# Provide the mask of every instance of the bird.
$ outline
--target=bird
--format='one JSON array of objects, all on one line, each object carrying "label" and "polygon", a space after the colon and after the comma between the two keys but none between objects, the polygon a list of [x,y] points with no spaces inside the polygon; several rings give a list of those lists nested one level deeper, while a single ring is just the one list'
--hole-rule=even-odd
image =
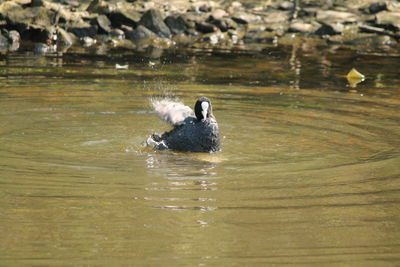
[{"label": "bird", "polygon": [[170,150],[188,152],[206,152],[210,153],[220,151],[220,145],[219,128],[216,120],[212,112],[212,108],[211,101],[206,97],[202,96],[195,101],[194,110],[180,102],[167,99],[157,100],[152,101],[152,106],[159,117],[173,126],[173,129],[162,134],[152,134],[147,140],[146,145],[153,146],[155,150]]}]

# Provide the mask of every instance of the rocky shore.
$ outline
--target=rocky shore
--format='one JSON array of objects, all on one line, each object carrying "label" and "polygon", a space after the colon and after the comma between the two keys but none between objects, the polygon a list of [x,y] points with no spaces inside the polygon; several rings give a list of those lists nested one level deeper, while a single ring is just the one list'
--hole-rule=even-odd
[{"label": "rocky shore", "polygon": [[296,0],[286,1],[222,1],[173,0],[169,1],[155,0],[151,1],[135,0],[88,0],[84,1],[72,0],[11,0],[0,2],[0,51],[16,51],[22,46],[31,45],[37,52],[48,52],[65,51],[72,46],[93,46],[104,45],[136,50],[152,47],[167,49],[174,49],[183,47],[200,48],[247,49],[253,44],[265,43],[286,45],[311,40],[321,45],[334,44],[357,46],[367,46],[373,49],[398,49],[400,37],[400,4],[396,1],[351,1]]}]

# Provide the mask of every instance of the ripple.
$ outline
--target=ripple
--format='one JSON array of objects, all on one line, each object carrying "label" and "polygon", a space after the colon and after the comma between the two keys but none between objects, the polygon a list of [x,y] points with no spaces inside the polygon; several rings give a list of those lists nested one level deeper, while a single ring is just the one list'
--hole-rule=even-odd
[{"label": "ripple", "polygon": [[110,141],[106,139],[102,139],[100,140],[93,140],[84,142],[80,145],[85,146],[90,146],[100,144],[107,143]]}]

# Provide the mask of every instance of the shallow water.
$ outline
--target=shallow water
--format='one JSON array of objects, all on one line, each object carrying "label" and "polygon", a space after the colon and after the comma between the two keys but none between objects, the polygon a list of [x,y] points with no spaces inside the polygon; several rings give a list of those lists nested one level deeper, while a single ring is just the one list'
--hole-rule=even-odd
[{"label": "shallow water", "polygon": [[[39,265],[71,264],[76,265],[97,264],[180,265],[241,265],[270,264],[378,266],[397,266],[400,259],[400,153],[399,76],[400,62],[398,56],[362,55],[352,51],[307,51],[292,49],[269,48],[259,53],[185,53],[152,58],[151,54],[141,55],[123,51],[109,56],[69,52],[62,56],[21,53],[0,56],[0,213],[0,265],[18,264]],[[199,95],[206,95],[212,99],[215,114],[221,128],[223,151],[215,154],[156,152],[141,145],[150,133],[168,130],[169,126],[159,121],[148,104],[151,98],[163,96],[176,97],[191,106]],[[368,79],[354,88],[348,86],[344,76],[354,66],[366,75]],[[129,70],[115,70],[117,64],[129,64]]]}]

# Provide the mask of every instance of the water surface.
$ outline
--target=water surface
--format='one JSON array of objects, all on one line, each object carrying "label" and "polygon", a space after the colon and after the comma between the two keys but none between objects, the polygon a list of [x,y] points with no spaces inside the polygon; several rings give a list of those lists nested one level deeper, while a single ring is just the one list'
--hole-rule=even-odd
[{"label": "water surface", "polygon": [[[109,55],[70,53],[62,55],[37,55],[23,52],[0,56],[0,213],[0,263],[7,265],[103,264],[172,265],[259,265],[287,264],[306,265],[397,266],[400,258],[400,173],[399,56],[360,54],[354,51],[313,51],[271,48],[258,53],[191,52],[159,56],[122,51]],[[149,101],[155,97],[176,97],[191,106],[200,94],[212,98],[215,114],[221,129],[223,151],[213,154],[159,152],[143,147],[142,143],[150,133],[168,130],[169,126],[160,121],[150,108]],[[351,67],[357,67],[368,79],[352,89],[344,77]],[[129,64],[128,70],[115,70],[117,64]]]}]

